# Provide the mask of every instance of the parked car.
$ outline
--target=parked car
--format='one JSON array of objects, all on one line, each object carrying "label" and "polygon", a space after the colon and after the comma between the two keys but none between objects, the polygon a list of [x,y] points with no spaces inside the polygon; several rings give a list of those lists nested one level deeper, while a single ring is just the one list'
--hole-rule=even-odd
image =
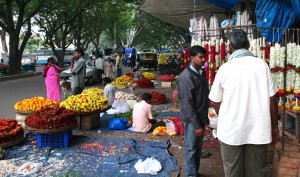
[{"label": "parked car", "polygon": [[[85,78],[86,85],[92,85],[97,82],[97,73],[96,69],[93,65],[92,62],[86,62],[86,80]],[[70,68],[61,72],[61,79],[65,78],[67,81],[71,82],[71,78],[72,76],[70,70]]]}]

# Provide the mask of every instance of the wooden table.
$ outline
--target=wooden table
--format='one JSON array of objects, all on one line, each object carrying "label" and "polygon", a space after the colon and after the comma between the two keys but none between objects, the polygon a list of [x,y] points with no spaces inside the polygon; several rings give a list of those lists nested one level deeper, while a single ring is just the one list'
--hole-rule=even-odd
[{"label": "wooden table", "polygon": [[285,112],[286,116],[285,117],[289,116],[295,119],[295,134],[298,139],[300,135],[299,125],[300,123],[300,112],[288,111]]}]

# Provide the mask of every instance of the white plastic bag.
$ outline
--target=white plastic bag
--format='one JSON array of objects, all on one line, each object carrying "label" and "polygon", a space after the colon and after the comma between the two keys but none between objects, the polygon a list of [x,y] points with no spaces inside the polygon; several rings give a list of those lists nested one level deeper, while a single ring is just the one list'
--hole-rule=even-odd
[{"label": "white plastic bag", "polygon": [[112,108],[108,110],[105,112],[108,114],[119,114],[119,111],[115,109]]},{"label": "white plastic bag", "polygon": [[143,162],[140,158],[138,161],[134,166],[138,173],[148,173],[152,175],[157,175],[157,172],[161,170],[162,169],[161,165],[159,161],[152,157],[150,158],[148,158],[144,161]]},{"label": "white plastic bag", "polygon": [[119,111],[119,113],[126,113],[130,111],[130,107],[129,106],[125,100],[126,99],[122,98],[121,99],[117,101],[116,99],[111,107]]},{"label": "white plastic bag", "polygon": [[27,162],[21,166],[16,172],[17,174],[27,176],[25,175],[30,175],[39,171],[39,169],[42,165],[42,163]]}]

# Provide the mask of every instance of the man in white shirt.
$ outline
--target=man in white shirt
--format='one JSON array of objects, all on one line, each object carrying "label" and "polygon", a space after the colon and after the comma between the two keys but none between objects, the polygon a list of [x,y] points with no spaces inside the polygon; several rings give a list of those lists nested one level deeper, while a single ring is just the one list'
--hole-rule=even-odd
[{"label": "man in white shirt", "polygon": [[104,90],[104,96],[108,98],[108,106],[110,106],[111,107],[114,101],[115,97],[115,93],[116,89],[115,88],[111,83],[112,82],[110,78],[108,77],[104,77],[103,80],[103,85],[105,85]]},{"label": "man in white shirt", "polygon": [[249,43],[246,32],[242,30],[234,30],[229,33],[230,46],[233,52],[227,63],[221,66],[216,75],[209,97],[219,117],[218,122],[218,128],[217,132],[218,138],[221,142],[221,150],[225,174],[226,177],[263,177],[266,175],[267,153],[267,144],[271,143],[275,144],[278,140],[278,111],[276,98],[275,96],[277,89],[273,81],[269,67],[264,60],[255,57],[251,52],[247,50],[249,47]]},{"label": "man in white shirt", "polygon": [[95,68],[96,66],[97,75],[97,79],[100,84],[102,83],[102,74],[104,74],[105,61],[100,56],[94,63]]}]

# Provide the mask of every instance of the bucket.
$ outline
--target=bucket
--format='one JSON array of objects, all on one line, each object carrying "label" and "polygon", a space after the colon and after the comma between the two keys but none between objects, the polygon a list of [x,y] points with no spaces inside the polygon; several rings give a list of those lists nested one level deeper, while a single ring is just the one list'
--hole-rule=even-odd
[{"label": "bucket", "polygon": [[26,126],[25,121],[26,117],[30,115],[32,112],[30,111],[27,112],[25,111],[21,112],[16,112],[16,119],[18,123],[18,125],[19,123],[24,130]]}]

